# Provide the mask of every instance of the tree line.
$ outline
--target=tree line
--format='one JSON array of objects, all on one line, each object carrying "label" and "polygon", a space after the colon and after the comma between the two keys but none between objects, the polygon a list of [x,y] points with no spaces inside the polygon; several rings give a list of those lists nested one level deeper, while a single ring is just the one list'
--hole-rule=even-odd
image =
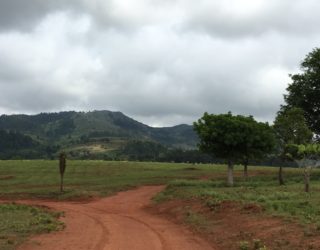
[{"label": "tree line", "polygon": [[[283,161],[294,161],[300,166],[304,167],[305,178],[305,191],[309,192],[310,168],[319,165],[320,153],[320,145],[319,147],[320,134],[320,49],[315,47],[305,58],[301,64],[301,73],[290,75],[291,82],[287,88],[287,92],[284,96],[285,104],[281,106],[277,114],[273,125],[257,121],[251,116],[234,115],[230,112],[226,114],[211,114],[205,113],[198,121],[194,122],[194,128],[200,138],[199,149],[204,152],[225,160],[228,167],[228,184],[233,187],[233,168],[234,164],[242,164],[244,167],[244,175],[246,179],[248,175],[247,170],[248,164],[255,160],[264,158],[271,155],[274,155]],[[280,164],[278,177],[280,186],[285,184],[282,165]]]}]

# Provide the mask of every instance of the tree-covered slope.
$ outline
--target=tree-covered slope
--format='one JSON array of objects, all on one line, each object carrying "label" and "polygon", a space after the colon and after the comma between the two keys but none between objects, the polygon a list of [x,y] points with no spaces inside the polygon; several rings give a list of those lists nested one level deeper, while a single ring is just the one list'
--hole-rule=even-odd
[{"label": "tree-covered slope", "polygon": [[69,111],[71,112],[49,113],[43,113],[35,115],[4,115],[0,116],[0,130],[10,133],[14,132],[26,137],[33,141],[32,147],[41,145],[44,149],[49,147],[48,151],[52,152],[52,147],[60,149],[71,148],[91,144],[100,144],[105,148],[117,148],[126,143],[133,140],[148,141],[152,141],[173,148],[177,147],[182,148],[195,148],[197,139],[191,125],[180,125],[172,127],[160,128],[153,128],[137,121],[127,116],[120,112],[103,111],[81,112]]}]

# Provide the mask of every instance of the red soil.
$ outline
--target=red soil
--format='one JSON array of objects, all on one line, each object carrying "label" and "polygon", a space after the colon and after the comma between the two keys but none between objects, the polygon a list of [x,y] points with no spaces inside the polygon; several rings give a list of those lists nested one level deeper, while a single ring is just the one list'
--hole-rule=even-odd
[{"label": "red soil", "polygon": [[19,250],[82,250],[101,250],[105,249],[116,250],[155,250],[159,249],[166,250],[204,250],[215,249],[208,243],[180,224],[176,224],[165,218],[149,212],[144,208],[150,204],[150,199],[158,192],[165,188],[161,186],[146,186],[134,190],[123,192],[111,197],[85,203],[41,201],[20,201],[19,203],[47,206],[56,210],[65,211],[65,216],[62,220],[66,223],[66,228],[58,232],[36,236],[32,238],[26,243],[21,246]]},{"label": "red soil", "polygon": [[268,250],[289,250],[320,249],[320,231],[312,225],[307,226],[303,226],[291,221],[287,221],[281,218],[268,215],[263,212],[263,208],[256,204],[251,204],[243,205],[237,202],[227,201],[210,208],[204,205],[201,205],[199,200],[179,201],[173,200],[152,208],[154,214],[162,215],[170,219],[176,223],[182,223],[188,215],[188,211],[192,210],[194,213],[198,213],[202,215],[206,218],[206,223],[200,231],[201,235],[214,245],[216,249],[223,250],[239,250],[241,242],[246,241],[250,244],[249,249],[259,249],[254,247],[254,241],[259,240],[261,245],[265,245]]},{"label": "red soil", "polygon": [[[208,207],[204,205],[198,200],[183,201],[179,200],[170,201],[159,205],[152,205],[150,199],[165,187],[160,186],[146,186],[134,190],[123,192],[111,197],[89,202],[60,202],[31,200],[17,202],[27,204],[45,206],[56,210],[65,211],[65,217],[61,219],[67,224],[65,229],[58,232],[36,236],[32,238],[26,243],[20,246],[19,250],[101,250],[105,249],[116,250],[207,250],[211,249],[228,250],[238,250],[240,242],[247,241],[250,245],[250,249],[259,249],[254,247],[254,239],[259,239],[262,245],[266,245],[268,250],[289,250],[320,249],[320,231],[312,226],[302,226],[297,223],[276,217],[268,216],[259,205],[254,204],[244,205],[240,203],[230,201]],[[191,210],[202,215],[206,218],[204,227],[200,229],[185,224],[186,217]]]}]

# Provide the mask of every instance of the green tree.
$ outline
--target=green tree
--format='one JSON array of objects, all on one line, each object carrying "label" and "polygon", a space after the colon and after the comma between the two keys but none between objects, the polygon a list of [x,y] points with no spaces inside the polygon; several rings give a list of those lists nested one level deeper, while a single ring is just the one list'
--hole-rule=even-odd
[{"label": "green tree", "polygon": [[[201,151],[205,152],[226,160],[228,164],[228,184],[233,187],[233,165],[236,163],[243,163],[244,159],[248,160],[262,154],[262,150],[268,150],[269,147],[272,148],[272,136],[270,132],[271,130],[267,124],[257,123],[252,116],[247,117],[239,115],[233,116],[230,112],[227,114],[223,114],[217,115],[205,113],[197,122],[194,122],[194,128],[198,135],[200,140],[199,147]],[[263,144],[262,140],[270,140],[264,144]],[[256,145],[258,148],[254,149]]]},{"label": "green tree", "polygon": [[[287,160],[286,153],[286,145],[291,144],[306,144],[311,142],[313,134],[307,125],[305,119],[303,109],[294,107],[293,108],[281,109],[278,113],[274,122],[274,128],[278,142],[279,147],[278,148],[278,154],[283,160]],[[281,166],[280,164],[278,177],[280,185],[284,185],[283,170],[282,164]]]},{"label": "green tree", "polygon": [[246,117],[247,127],[243,132],[245,135],[245,142],[243,148],[243,155],[241,163],[244,167],[244,176],[246,180],[248,177],[248,164],[253,160],[260,160],[273,151],[275,147],[275,137],[273,129],[269,125],[268,123],[264,123],[255,121],[253,117]]},{"label": "green tree", "polygon": [[305,58],[301,63],[301,67],[302,73],[290,75],[292,81],[287,88],[288,94],[284,96],[286,104],[283,108],[299,107],[303,110],[307,123],[311,130],[319,136],[320,134],[320,71],[320,48],[314,48]]},{"label": "green tree", "polygon": [[298,164],[299,166],[304,167],[304,174],[305,192],[309,192],[310,188],[310,179],[311,171],[312,167],[317,166],[319,166],[320,162],[320,145],[318,144],[309,144],[303,145],[291,144],[287,144],[285,150],[286,154],[289,159],[295,160]]}]

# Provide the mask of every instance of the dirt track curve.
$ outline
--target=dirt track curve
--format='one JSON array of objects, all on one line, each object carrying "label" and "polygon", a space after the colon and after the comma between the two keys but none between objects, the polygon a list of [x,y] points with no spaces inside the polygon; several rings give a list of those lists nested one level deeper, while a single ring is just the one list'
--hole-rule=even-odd
[{"label": "dirt track curve", "polygon": [[65,229],[61,231],[53,233],[40,235],[32,238],[26,243],[21,246],[18,250],[108,250],[195,250],[205,250],[214,249],[208,243],[183,227],[156,215],[147,212],[144,207],[150,204],[150,200],[155,194],[164,188],[161,186],[146,186],[137,189],[119,193],[114,196],[87,203],[57,202],[31,201],[23,201],[22,203],[34,204],[47,206],[58,210],[65,211],[65,216],[63,219],[66,225]]}]

